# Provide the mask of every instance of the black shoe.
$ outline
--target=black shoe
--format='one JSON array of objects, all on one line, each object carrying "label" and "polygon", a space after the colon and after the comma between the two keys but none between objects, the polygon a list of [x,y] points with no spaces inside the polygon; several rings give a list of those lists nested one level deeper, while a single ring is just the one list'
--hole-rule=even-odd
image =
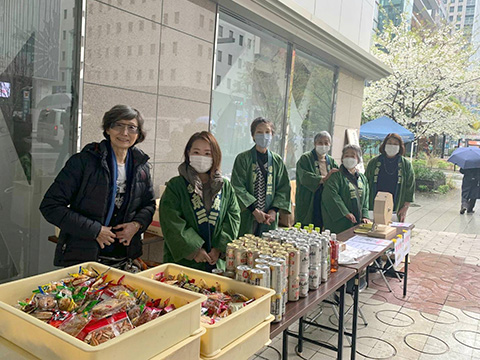
[{"label": "black shoe", "polygon": [[466,210],[467,209],[462,207],[460,211],[460,214],[462,214],[462,216],[465,212]]},{"label": "black shoe", "polygon": [[472,210],[469,210],[468,209],[467,214],[472,214],[476,211]]}]

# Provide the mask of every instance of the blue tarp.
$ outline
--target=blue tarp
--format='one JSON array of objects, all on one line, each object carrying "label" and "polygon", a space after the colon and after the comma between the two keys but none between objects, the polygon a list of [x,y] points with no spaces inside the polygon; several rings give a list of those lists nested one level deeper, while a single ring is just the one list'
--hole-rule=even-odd
[{"label": "blue tarp", "polygon": [[414,140],[414,134],[393,120],[386,116],[383,116],[360,126],[360,139],[365,140],[382,140],[390,133],[396,133],[401,136],[401,137],[405,143],[410,142]]}]

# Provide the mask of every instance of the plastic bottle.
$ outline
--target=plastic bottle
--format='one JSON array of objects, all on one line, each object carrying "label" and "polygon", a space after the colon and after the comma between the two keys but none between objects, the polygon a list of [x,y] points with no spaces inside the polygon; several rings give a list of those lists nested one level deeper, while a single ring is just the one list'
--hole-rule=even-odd
[{"label": "plastic bottle", "polygon": [[337,239],[336,238],[336,234],[331,234],[331,238],[330,242],[331,246],[331,270],[329,270],[333,273],[338,271],[338,267],[339,249],[339,243]]}]

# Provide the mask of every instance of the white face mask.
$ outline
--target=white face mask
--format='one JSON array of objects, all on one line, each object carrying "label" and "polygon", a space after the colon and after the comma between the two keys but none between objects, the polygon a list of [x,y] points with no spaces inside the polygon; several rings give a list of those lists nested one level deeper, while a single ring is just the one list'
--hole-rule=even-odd
[{"label": "white face mask", "polygon": [[213,162],[213,158],[208,156],[194,155],[192,155],[188,158],[190,158],[190,164],[197,173],[202,174],[207,172],[211,169]]},{"label": "white face mask", "polygon": [[386,144],[385,147],[385,151],[387,155],[387,156],[392,157],[398,154],[400,149],[400,146],[398,145]]},{"label": "white face mask", "polygon": [[352,158],[348,157],[342,159],[342,163],[346,169],[350,170],[354,168],[357,164],[358,163],[356,158]]},{"label": "white face mask", "polygon": [[327,154],[330,149],[330,145],[316,145],[315,148],[317,153],[321,155],[323,155]]}]

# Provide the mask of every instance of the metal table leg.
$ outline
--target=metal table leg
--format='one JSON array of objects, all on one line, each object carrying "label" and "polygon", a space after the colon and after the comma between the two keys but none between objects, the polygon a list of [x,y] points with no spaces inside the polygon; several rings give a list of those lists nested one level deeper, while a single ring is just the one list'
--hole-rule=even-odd
[{"label": "metal table leg", "polygon": [[404,273],[404,279],[403,293],[403,297],[405,297],[407,293],[407,284],[408,274],[408,270],[409,254],[406,254],[405,257],[404,262],[405,260]]},{"label": "metal table leg", "polygon": [[303,343],[304,325],[304,318],[302,317],[300,317],[299,322],[299,336],[298,340],[297,353],[301,355],[303,351]]},{"label": "metal table leg", "polygon": [[358,272],[355,276],[353,294],[354,295],[353,302],[353,311],[352,328],[352,332],[351,355],[351,360],[355,360],[356,354],[356,349],[357,327],[358,320],[359,286],[359,281],[360,275]]},{"label": "metal table leg", "polygon": [[338,341],[337,348],[338,346],[337,354],[337,358],[338,360],[342,360],[343,350],[344,327],[344,316],[345,312],[344,308],[345,302],[345,285],[342,285],[339,289],[339,309],[338,336]]},{"label": "metal table leg", "polygon": [[288,358],[288,329],[287,329],[283,331],[282,355],[282,359],[285,360],[289,359]]}]

